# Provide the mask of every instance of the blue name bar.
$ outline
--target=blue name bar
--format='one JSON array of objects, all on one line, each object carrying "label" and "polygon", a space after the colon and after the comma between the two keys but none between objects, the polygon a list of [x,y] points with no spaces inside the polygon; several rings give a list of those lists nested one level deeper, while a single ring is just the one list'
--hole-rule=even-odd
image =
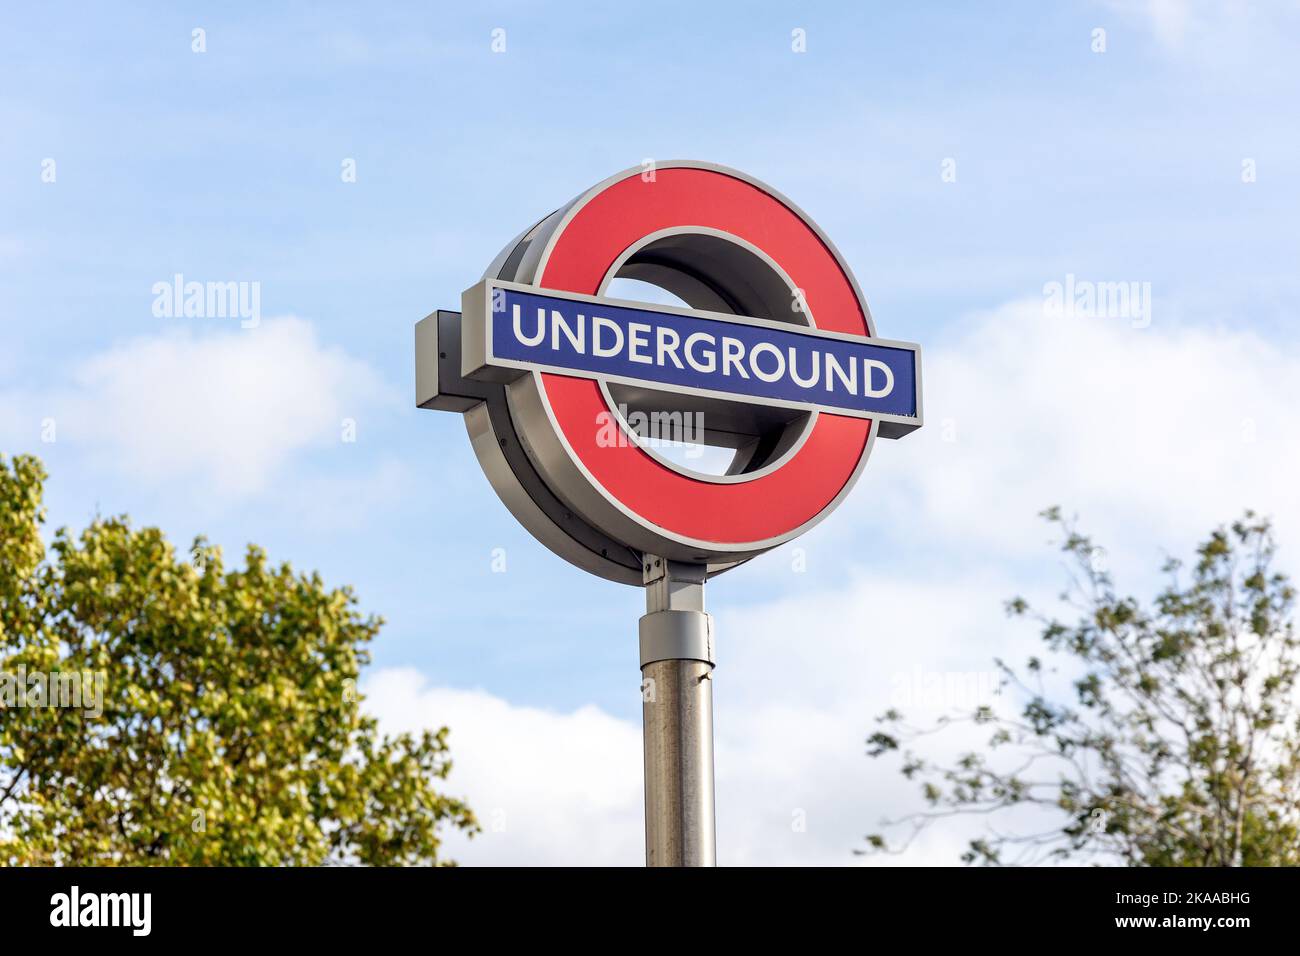
[{"label": "blue name bar", "polygon": [[[736,400],[821,410],[893,422],[892,438],[919,426],[919,349],[914,345],[824,332],[783,323],[647,305],[615,304],[608,300],[537,291],[488,282],[479,287],[485,314],[481,364],[516,369],[537,369],[692,392]],[[466,358],[467,373],[477,363]]]}]

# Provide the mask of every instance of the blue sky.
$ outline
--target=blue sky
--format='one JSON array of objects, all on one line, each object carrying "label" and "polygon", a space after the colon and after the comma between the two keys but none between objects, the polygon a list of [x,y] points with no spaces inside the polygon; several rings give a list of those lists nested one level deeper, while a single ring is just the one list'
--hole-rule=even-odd
[{"label": "blue sky", "polygon": [[[372,703],[394,726],[451,721],[461,787],[512,821],[462,849],[467,862],[636,862],[639,762],[634,632],[642,595],[573,570],[518,528],[480,473],[458,419],[413,408],[412,324],[429,311],[451,306],[514,234],[595,182],[646,159],[698,158],[738,167],[788,194],[830,234],[855,271],[882,334],[926,348],[927,429],[899,443],[880,443],[848,506],[801,542],[809,570],[796,574],[786,547],[710,585],[723,648],[718,690],[721,859],[733,862],[841,862],[883,809],[906,809],[908,796],[860,755],[870,716],[890,703],[890,674],[975,671],[1033,641],[1000,622],[1000,600],[1020,590],[1050,595],[1061,580],[1034,511],[1057,501],[1080,512],[1140,588],[1164,549],[1176,551],[1250,504],[1298,535],[1300,515],[1286,477],[1300,458],[1296,423],[1300,165],[1296,4],[1128,3],[883,4],[873,3],[355,5],[23,5],[0,14],[0,450],[37,452],[48,462],[51,523],[79,526],[98,511],[162,526],[180,546],[203,532],[235,559],[246,541],[356,591],[388,624],[376,645]],[[178,272],[190,280],[260,282],[262,323],[155,317],[151,287]],[[1043,286],[1066,277],[1151,283],[1150,327],[1114,317],[1062,322],[1042,315]],[[792,843],[788,815],[802,803],[823,807]],[[952,860],[954,842],[936,838],[913,861]],[[556,763],[527,772],[529,753],[553,745]],[[788,670],[805,681],[776,692],[765,683]],[[565,767],[575,789],[535,780]],[[507,573],[491,572],[492,549],[505,548]],[[341,419],[356,421],[356,442],[340,441]],[[793,29],[806,30],[807,53],[791,51]],[[192,51],[193,29],[205,30],[206,52]]]}]

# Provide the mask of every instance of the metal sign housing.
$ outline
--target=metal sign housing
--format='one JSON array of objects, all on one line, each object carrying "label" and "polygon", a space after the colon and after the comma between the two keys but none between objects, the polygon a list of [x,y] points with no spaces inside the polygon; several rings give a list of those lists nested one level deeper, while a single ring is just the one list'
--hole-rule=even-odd
[{"label": "metal sign housing", "polygon": [[[416,325],[417,405],[463,413],[478,458],[493,487],[519,521],[552,550],[588,571],[622,583],[645,585],[647,554],[716,574],[801,535],[836,507],[855,482],[878,436],[897,438],[922,425],[920,349],[916,345],[880,339],[857,283],[833,245],[801,210],[774,190],[735,170],[695,161],[627,170],[599,184],[531,227],[506,246],[462,301],[462,313],[439,311]],[[638,413],[699,415],[707,442],[736,449],[726,474],[707,474],[661,455],[631,423]],[[615,300],[605,294],[615,277],[641,279],[676,295],[688,308]],[[609,421],[625,440],[608,441]]]}]

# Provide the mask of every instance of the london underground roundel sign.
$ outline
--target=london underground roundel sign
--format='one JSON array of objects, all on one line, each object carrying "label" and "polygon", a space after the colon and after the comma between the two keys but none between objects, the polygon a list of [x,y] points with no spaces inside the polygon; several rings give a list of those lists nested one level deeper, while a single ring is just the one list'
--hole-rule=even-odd
[{"label": "london underground roundel sign", "polygon": [[[812,221],[780,193],[735,170],[698,162],[676,162],[625,171],[591,188],[516,237],[463,296],[461,313],[438,311],[417,325],[417,405],[464,413],[476,454],[499,495],[519,520],[549,548],[592,573],[639,586],[646,554],[702,566],[715,574],[796,537],[832,511],[850,490],[878,437],[897,438],[922,425],[919,346],[879,338],[862,294],[842,257]],[[674,438],[679,429],[694,440],[735,450],[725,474],[698,472],[680,455],[670,459],[654,438]],[[686,308],[619,300],[605,294],[614,278],[642,279],[674,295]]]}]

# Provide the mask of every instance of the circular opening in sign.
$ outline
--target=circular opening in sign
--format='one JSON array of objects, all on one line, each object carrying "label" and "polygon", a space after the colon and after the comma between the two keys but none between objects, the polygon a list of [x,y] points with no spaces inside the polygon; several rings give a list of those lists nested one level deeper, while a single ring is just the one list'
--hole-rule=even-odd
[{"label": "circular opening in sign", "polygon": [[[710,229],[688,227],[655,232],[627,250],[611,268],[598,294],[606,296],[805,325],[813,324],[797,288],[772,259],[737,237]],[[772,467],[801,442],[813,420],[809,412],[717,398],[673,393],[642,386],[608,383],[606,388],[613,407],[644,442],[646,450],[679,471],[719,480],[744,480]]]},{"label": "circular opening in sign", "polygon": [[[644,414],[636,415],[630,407],[619,411],[650,449],[679,469],[715,476],[727,476],[736,456],[736,448],[707,443],[696,416],[656,416],[653,410],[638,409]],[[644,280],[616,276],[607,286],[604,294],[610,298],[661,305],[689,308],[689,304],[671,292]],[[611,393],[617,403],[622,386],[612,386]]]}]

